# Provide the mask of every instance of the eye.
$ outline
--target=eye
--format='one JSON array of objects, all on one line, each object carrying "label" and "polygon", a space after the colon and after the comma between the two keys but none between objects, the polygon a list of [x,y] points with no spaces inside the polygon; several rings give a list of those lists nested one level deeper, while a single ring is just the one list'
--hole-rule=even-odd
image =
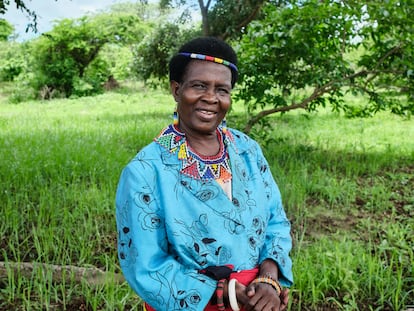
[{"label": "eye", "polygon": [[226,95],[230,94],[230,90],[226,88],[218,88],[218,93],[222,95]]},{"label": "eye", "polygon": [[194,88],[200,90],[204,90],[206,88],[204,84],[198,82],[196,83],[195,83],[191,86]]}]

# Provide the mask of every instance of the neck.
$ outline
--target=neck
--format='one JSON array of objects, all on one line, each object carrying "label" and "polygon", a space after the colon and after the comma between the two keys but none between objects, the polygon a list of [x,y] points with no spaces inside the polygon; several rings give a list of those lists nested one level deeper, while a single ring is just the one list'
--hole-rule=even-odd
[{"label": "neck", "polygon": [[200,155],[209,156],[213,156],[219,153],[220,149],[220,145],[219,140],[217,136],[217,130],[212,133],[207,135],[199,135],[192,133],[188,133],[184,132],[186,135],[186,139],[189,146]]}]

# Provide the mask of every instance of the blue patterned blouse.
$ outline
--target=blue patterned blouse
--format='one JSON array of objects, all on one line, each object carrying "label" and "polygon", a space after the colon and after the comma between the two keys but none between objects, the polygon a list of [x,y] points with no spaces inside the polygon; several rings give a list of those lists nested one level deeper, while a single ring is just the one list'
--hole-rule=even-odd
[{"label": "blue patterned blouse", "polygon": [[[206,165],[192,155],[185,141],[185,135],[170,125],[151,143],[142,149],[122,172],[116,196],[116,215],[118,235],[118,253],[121,267],[126,279],[134,291],[156,310],[203,310],[215,291],[216,281],[197,272],[201,269],[210,266],[232,264],[236,270],[252,269],[269,257],[278,263],[280,283],[289,287],[293,281],[289,252],[291,248],[290,225],[283,208],[279,190],[272,176],[267,162],[258,144],[243,133],[230,128],[225,135],[220,131],[229,160],[227,164],[223,161]],[[226,175],[226,170],[231,170],[231,200],[216,180],[221,172]]]}]

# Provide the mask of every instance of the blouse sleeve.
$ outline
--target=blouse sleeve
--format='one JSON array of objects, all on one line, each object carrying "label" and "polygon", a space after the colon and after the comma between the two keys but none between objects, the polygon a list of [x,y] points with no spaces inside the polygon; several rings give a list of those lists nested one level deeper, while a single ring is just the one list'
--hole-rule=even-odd
[{"label": "blouse sleeve", "polygon": [[283,208],[280,191],[272,175],[267,161],[264,156],[259,146],[258,148],[258,163],[265,186],[270,187],[268,203],[268,207],[270,211],[270,216],[266,232],[265,243],[260,255],[260,262],[261,262],[268,258],[272,259],[277,263],[279,270],[279,280],[282,285],[290,287],[293,283],[292,262],[289,253],[292,247],[292,239],[290,233],[291,228],[290,223]]},{"label": "blouse sleeve", "polygon": [[216,288],[216,281],[197,273],[197,270],[185,267],[172,257],[168,250],[168,242],[160,199],[157,195],[154,169],[147,163],[136,160],[130,163],[122,172],[118,186],[116,197],[116,218],[118,234],[118,255],[123,273],[128,283],[139,296],[156,310],[176,310],[180,309],[193,310],[202,310],[208,303]]}]

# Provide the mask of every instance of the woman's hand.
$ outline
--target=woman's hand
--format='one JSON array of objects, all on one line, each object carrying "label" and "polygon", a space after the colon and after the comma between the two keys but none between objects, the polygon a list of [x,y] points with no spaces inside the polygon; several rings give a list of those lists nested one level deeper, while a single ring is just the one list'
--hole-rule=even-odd
[{"label": "woman's hand", "polygon": [[[288,304],[289,293],[289,289],[281,289],[279,283],[279,291],[273,285],[266,282],[262,283],[260,282],[252,282],[245,290],[245,294],[237,297],[243,304],[246,311],[274,311],[285,310]],[[278,280],[278,268],[276,263],[270,259],[265,259],[260,266],[260,270],[259,275],[268,277],[273,280]]]},{"label": "woman's hand", "polygon": [[[279,311],[285,310],[288,304],[289,292],[289,288],[282,289],[280,296],[277,296],[276,290],[270,285],[264,283],[252,284],[247,287],[240,283],[236,281],[236,295],[239,306],[243,306],[246,311],[254,310],[255,311],[275,310]],[[226,290],[226,297],[228,297],[228,293]],[[266,300],[267,301],[269,305],[266,304]]]},{"label": "woman's hand", "polygon": [[244,306],[246,311],[275,311],[284,310],[285,306],[282,308],[283,304],[277,292],[270,284],[262,283],[257,283],[255,284],[251,284],[247,287],[246,292],[248,298],[249,298],[247,302]]}]

